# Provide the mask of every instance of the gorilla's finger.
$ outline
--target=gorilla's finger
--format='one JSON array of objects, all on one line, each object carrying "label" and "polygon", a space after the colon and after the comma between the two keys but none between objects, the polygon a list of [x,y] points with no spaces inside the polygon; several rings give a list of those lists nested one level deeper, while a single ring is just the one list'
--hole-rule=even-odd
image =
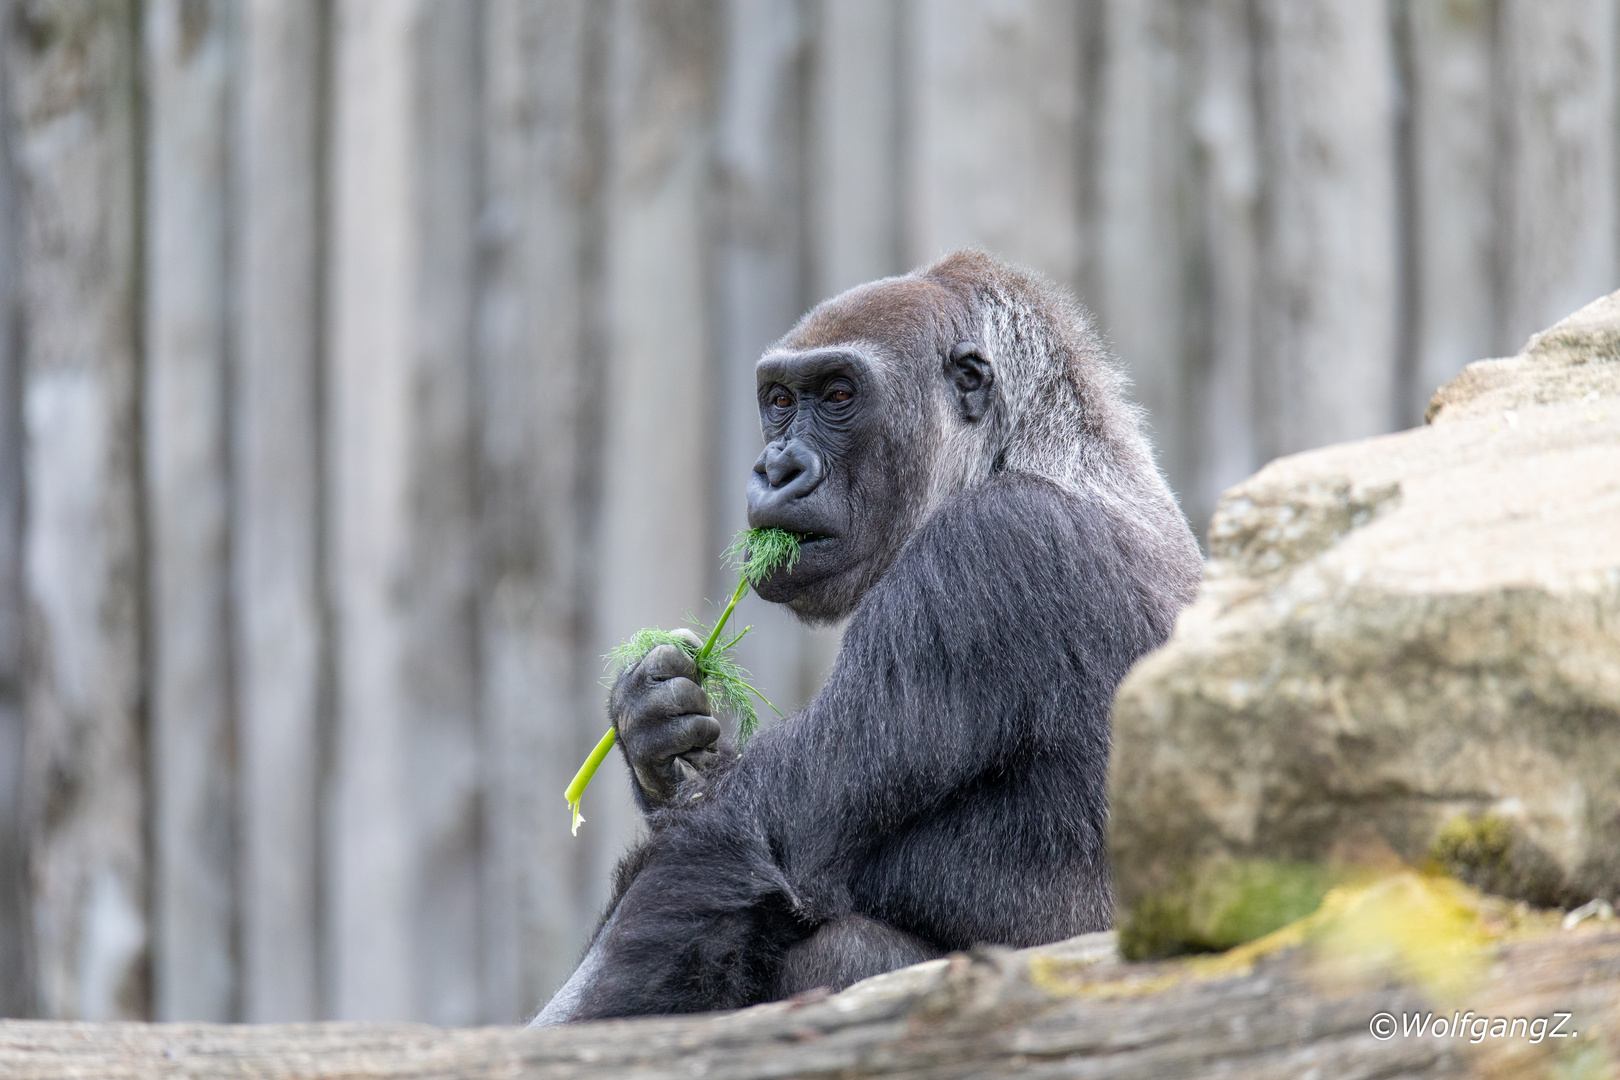
[{"label": "gorilla's finger", "polygon": [[715,718],[700,714],[689,714],[671,718],[668,722],[650,728],[636,736],[635,756],[642,761],[664,763],[696,750],[705,750],[716,746],[721,733],[721,726]]},{"label": "gorilla's finger", "polygon": [[677,678],[696,679],[697,669],[694,659],[681,646],[666,644],[655,647],[644,657],[639,666],[642,673],[653,680],[661,680]]},{"label": "gorilla's finger", "polygon": [[706,713],[710,711],[707,695],[695,682],[685,678],[673,678],[651,684],[626,702],[629,721],[633,727],[655,724],[671,717],[692,713]]}]

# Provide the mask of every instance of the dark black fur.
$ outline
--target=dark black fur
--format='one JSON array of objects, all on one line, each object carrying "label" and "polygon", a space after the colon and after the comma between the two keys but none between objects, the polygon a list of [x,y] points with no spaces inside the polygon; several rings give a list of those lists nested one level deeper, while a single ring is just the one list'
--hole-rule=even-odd
[{"label": "dark black fur", "polygon": [[[904,279],[905,287],[858,296],[836,321],[811,315],[776,352],[806,356],[853,335],[870,370],[861,394],[892,411],[824,433],[814,418],[766,434],[778,449],[801,437],[820,468],[845,471],[825,486],[855,510],[848,537],[805,586],[776,585],[781,599],[817,594],[813,616],[836,616],[844,593],[855,608],[828,683],[806,708],[758,737],[741,756],[711,741],[676,762],[663,752],[669,783],[641,789],[652,835],[622,866],[614,902],[581,972],[542,1019],[577,1019],[732,1008],[858,978],[980,942],[1024,947],[1110,926],[1111,902],[1104,843],[1109,703],[1131,662],[1166,639],[1196,580],[1197,554],[1122,402],[1081,400],[1118,392],[1082,314],[1047,284],[972,254]],[[953,490],[921,492],[943,436],[928,433],[937,400],[956,401],[964,478]],[[866,551],[855,586],[837,584],[862,519],[887,514],[886,527],[907,530]],[[1011,415],[1014,401],[1046,401],[1043,364],[1059,364],[1063,398],[1077,419]],[[1052,342],[1032,343],[1015,331],[1020,317],[1044,321]],[[648,774],[646,740],[625,720],[622,729]],[[881,460],[890,493],[861,472],[862,462]],[[867,335],[848,330],[850,311],[882,325]],[[1057,355],[1037,363],[1005,356],[1018,347]],[[1094,484],[1074,471],[1092,460],[1108,478]],[[648,714],[691,725],[675,704]],[[615,710],[633,709],[633,685],[623,684]],[[1014,309],[1002,337],[986,320],[1004,312]],[[909,437],[918,461],[897,459]]]}]

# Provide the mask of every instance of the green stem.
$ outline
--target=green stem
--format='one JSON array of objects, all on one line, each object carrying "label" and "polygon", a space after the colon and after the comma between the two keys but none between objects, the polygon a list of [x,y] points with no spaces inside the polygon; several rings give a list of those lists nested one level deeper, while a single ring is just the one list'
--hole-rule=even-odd
[{"label": "green stem", "polygon": [[727,606],[711,631],[707,640],[696,655],[696,659],[700,661],[705,659],[709,656],[721,634],[726,623],[736,606],[747,592],[748,583],[745,575],[739,582]]},{"label": "green stem", "polygon": [[[616,730],[610,727],[577,772],[564,793],[572,813],[572,831],[576,836],[579,825],[585,820],[578,809],[583,793],[599,767],[616,742]],[[694,658],[700,663],[708,658],[714,650],[732,613],[748,590],[748,576],[744,570],[730,600]],[[780,715],[780,711],[752,686],[746,687]],[[740,634],[722,648],[727,650],[741,638]]]},{"label": "green stem", "polygon": [[584,820],[579,808],[583,792],[602,762],[616,743],[616,729],[610,727],[600,740],[577,772],[565,791],[565,795],[572,813],[572,833],[576,835],[579,826]]}]

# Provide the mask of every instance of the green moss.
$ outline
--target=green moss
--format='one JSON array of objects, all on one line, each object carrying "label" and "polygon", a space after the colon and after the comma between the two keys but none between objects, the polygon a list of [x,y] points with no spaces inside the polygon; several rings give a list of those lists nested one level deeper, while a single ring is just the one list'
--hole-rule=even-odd
[{"label": "green moss", "polygon": [[1460,814],[1443,825],[1430,848],[1429,855],[1436,868],[1482,891],[1548,908],[1573,905],[1582,899],[1572,891],[1561,868],[1549,854],[1523,834],[1515,823],[1491,813],[1476,815]]},{"label": "green moss", "polygon": [[1315,911],[1336,879],[1330,868],[1311,863],[1273,860],[1218,860],[1205,865],[1197,873],[1184,875],[1170,890],[1145,897],[1124,914],[1119,925],[1120,954],[1131,960],[1159,958],[1189,953],[1221,951],[1259,938]]},{"label": "green moss", "polygon": [[1200,943],[1190,940],[1191,931],[1186,889],[1178,888],[1162,894],[1150,894],[1128,910],[1118,921],[1117,936],[1119,952],[1125,959],[1133,961],[1157,959],[1189,953],[1211,951]]}]

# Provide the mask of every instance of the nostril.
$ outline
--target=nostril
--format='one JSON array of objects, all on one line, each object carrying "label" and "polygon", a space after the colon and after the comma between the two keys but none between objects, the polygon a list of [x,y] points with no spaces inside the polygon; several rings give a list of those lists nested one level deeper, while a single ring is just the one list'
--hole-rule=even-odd
[{"label": "nostril", "polygon": [[785,451],[768,452],[765,468],[765,474],[768,481],[773,488],[783,487],[804,472],[804,466],[795,455]]},{"label": "nostril", "polygon": [[807,494],[819,485],[822,473],[822,464],[819,456],[810,446],[799,440],[795,439],[767,447],[755,464],[753,471],[764,480],[768,491],[777,499],[793,500]]}]

